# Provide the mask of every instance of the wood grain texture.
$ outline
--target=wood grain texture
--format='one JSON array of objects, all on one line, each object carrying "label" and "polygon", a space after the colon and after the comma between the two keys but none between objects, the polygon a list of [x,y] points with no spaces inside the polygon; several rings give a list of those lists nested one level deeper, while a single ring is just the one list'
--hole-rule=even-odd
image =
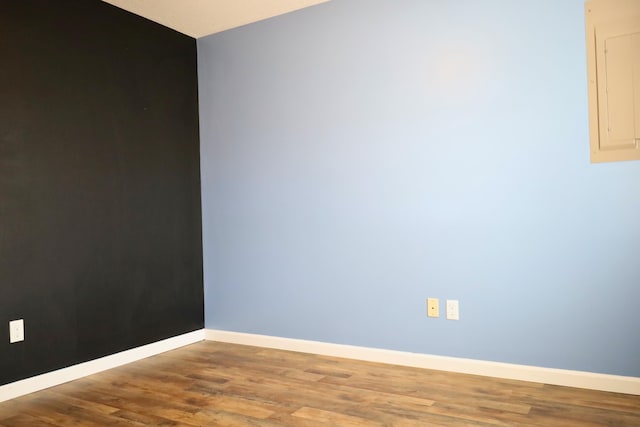
[{"label": "wood grain texture", "polygon": [[201,342],[0,404],[0,427],[39,426],[290,426],[308,427],[323,426],[363,427],[368,426],[565,426],[640,426],[640,396],[618,394],[357,361],[330,357],[216,342]]}]

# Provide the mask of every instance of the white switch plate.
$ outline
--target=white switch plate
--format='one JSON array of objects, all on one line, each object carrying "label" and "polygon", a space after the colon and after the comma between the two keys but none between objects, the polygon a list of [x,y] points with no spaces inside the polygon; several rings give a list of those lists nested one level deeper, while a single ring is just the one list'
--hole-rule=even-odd
[{"label": "white switch plate", "polygon": [[24,319],[18,319],[20,320],[9,321],[10,338],[10,343],[14,343],[24,341]]},{"label": "white switch plate", "polygon": [[446,300],[446,318],[449,320],[459,320],[459,301],[457,300]]}]

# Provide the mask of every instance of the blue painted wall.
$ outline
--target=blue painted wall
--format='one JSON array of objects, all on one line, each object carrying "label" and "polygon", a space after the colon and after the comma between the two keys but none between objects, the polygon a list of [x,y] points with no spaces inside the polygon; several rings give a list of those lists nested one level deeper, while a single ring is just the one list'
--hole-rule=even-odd
[{"label": "blue painted wall", "polygon": [[[328,3],[198,40],[206,318],[206,327],[236,331],[460,357],[633,376],[640,375],[640,162],[590,164],[583,0],[520,2],[501,0],[335,0]],[[425,298],[460,299],[461,321],[426,318]]]}]

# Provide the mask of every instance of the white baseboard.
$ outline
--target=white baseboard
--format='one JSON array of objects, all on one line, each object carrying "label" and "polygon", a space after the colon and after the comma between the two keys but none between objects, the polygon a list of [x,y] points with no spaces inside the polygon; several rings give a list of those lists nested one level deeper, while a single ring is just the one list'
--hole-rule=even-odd
[{"label": "white baseboard", "polygon": [[58,385],[83,377],[207,339],[217,341],[294,351],[382,363],[502,378],[636,395],[640,395],[640,378],[529,366],[422,354],[286,338],[216,330],[199,330],[101,358],[8,384],[0,387],[0,402]]},{"label": "white baseboard", "polygon": [[640,378],[567,370],[485,361],[414,353],[303,340],[217,330],[205,330],[205,339],[216,341],[309,353],[382,363],[469,374],[524,381],[636,395],[640,395]]},{"label": "white baseboard", "polygon": [[11,383],[0,387],[0,402],[6,401],[24,395],[68,382],[80,378],[155,355],[187,345],[204,340],[205,336],[203,329],[195,331],[146,345],[90,361]]}]

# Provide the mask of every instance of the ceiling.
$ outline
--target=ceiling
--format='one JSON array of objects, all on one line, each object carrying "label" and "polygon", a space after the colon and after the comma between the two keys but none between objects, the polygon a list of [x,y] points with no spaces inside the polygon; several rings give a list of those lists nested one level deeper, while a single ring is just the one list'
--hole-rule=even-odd
[{"label": "ceiling", "polygon": [[328,1],[329,0],[102,0],[104,1],[195,38],[198,38],[282,14],[292,11]]}]

